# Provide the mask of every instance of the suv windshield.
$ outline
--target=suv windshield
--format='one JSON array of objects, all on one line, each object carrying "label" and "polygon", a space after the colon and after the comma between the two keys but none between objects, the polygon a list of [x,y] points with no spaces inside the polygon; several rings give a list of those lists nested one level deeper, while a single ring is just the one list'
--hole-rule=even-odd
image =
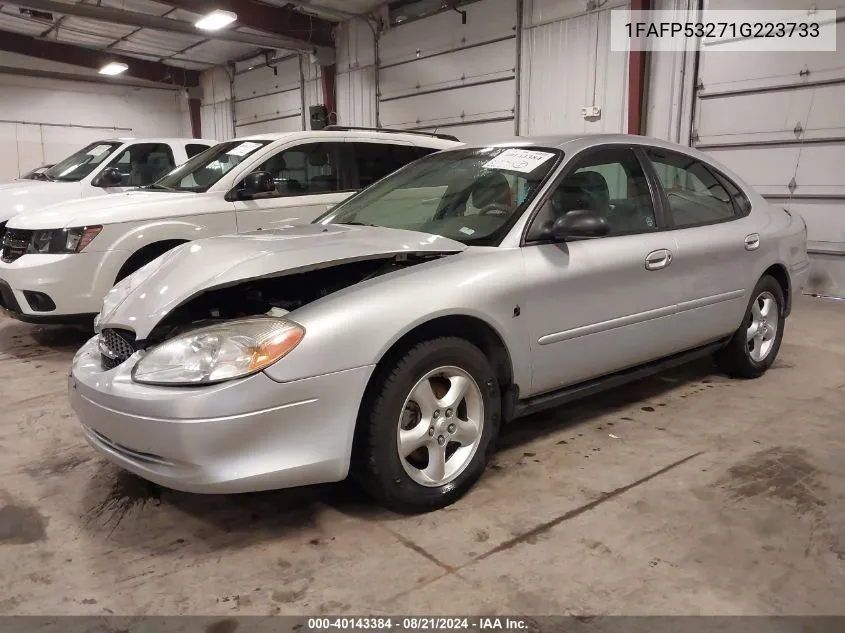
[{"label": "suv windshield", "polygon": [[97,167],[111,156],[115,149],[121,146],[121,142],[97,142],[89,145],[41,173],[37,178],[45,180],[69,182],[80,181],[93,172]]},{"label": "suv windshield", "polygon": [[439,235],[468,244],[485,245],[497,243],[529,204],[562,156],[558,149],[495,146],[491,147],[450,150],[429,155],[401,169],[339,205],[314,222],[322,223],[370,225],[419,231]]},{"label": "suv windshield", "polygon": [[259,149],[269,144],[270,140],[240,141],[235,140],[218,144],[197,155],[156,182],[150,188],[167,191],[204,192],[217,182],[226,174]]}]

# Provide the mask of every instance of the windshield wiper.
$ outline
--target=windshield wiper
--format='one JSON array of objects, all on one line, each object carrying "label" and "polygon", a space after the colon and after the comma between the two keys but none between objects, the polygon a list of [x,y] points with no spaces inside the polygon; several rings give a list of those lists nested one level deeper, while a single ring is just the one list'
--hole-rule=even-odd
[{"label": "windshield wiper", "polygon": [[47,181],[52,182],[56,180],[42,172],[37,172],[33,174],[32,174],[31,178],[33,179]]},{"label": "windshield wiper", "polygon": [[374,224],[355,221],[350,221],[348,222],[336,222],[336,224],[345,225],[359,226],[378,227],[379,225]]},{"label": "windshield wiper", "polygon": [[172,192],[177,191],[169,187],[164,186],[157,183],[154,183],[142,188],[148,190],[156,190]]}]

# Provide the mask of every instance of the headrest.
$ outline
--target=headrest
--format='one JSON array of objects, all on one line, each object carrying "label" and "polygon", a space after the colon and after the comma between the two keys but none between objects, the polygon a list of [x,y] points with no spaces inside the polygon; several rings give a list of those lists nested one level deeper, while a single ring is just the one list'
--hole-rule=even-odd
[{"label": "headrest", "polygon": [[511,192],[510,185],[506,177],[499,172],[492,172],[477,180],[473,188],[472,195],[472,205],[479,210],[495,204],[509,206],[511,202]]}]

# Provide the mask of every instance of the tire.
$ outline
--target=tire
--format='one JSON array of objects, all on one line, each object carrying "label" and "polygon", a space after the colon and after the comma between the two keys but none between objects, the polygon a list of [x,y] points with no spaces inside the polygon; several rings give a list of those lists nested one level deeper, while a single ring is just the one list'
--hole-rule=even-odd
[{"label": "tire", "polygon": [[[718,367],[732,377],[745,378],[757,378],[766,372],[776,359],[782,340],[785,323],[785,301],[783,291],[780,285],[773,277],[765,275],[758,281],[740,327],[735,333],[726,347],[718,351],[714,357]],[[767,304],[769,310],[761,320],[761,314]],[[767,333],[761,333],[761,327],[766,328]]]},{"label": "tire", "polygon": [[[393,367],[388,367],[379,377],[371,396],[365,399],[359,414],[353,477],[362,488],[391,510],[403,513],[416,513],[432,511],[452,504],[466,493],[481,475],[495,446],[501,420],[501,400],[498,382],[487,358],[476,346],[461,338],[443,337],[415,344]],[[456,400],[451,393],[460,393],[460,385],[465,386],[466,392]],[[399,453],[418,445],[418,449],[405,457]],[[444,455],[445,461],[438,460],[436,455]],[[453,407],[442,408],[453,401]]]}]

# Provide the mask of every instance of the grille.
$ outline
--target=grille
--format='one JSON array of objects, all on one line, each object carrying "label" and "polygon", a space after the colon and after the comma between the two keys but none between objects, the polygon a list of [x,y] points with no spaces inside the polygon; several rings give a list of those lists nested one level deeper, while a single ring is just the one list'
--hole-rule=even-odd
[{"label": "grille", "polygon": [[103,329],[99,335],[98,345],[101,353],[103,369],[108,370],[113,369],[128,359],[136,350],[134,333],[125,330],[113,329]]},{"label": "grille", "polygon": [[25,254],[33,235],[33,231],[29,230],[10,229],[6,229],[2,239],[2,261],[8,263],[13,262]]}]

